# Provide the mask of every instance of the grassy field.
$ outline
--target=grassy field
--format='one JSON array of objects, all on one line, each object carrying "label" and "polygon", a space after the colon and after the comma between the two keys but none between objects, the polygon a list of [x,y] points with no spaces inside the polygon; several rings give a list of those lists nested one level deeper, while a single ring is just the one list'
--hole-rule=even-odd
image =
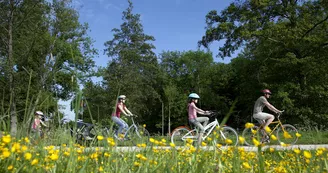
[{"label": "grassy field", "polygon": [[[264,172],[328,172],[328,150],[325,148],[320,148],[316,150],[301,150],[297,149],[285,151],[275,151],[275,149],[269,147],[266,151],[261,151],[262,145],[258,145],[259,152],[248,152],[240,147],[229,147],[228,149],[222,150],[221,146],[208,141],[202,143],[203,146],[214,146],[216,150],[210,151],[202,150],[192,145],[192,141],[189,141],[184,148],[176,148],[174,144],[170,143],[169,137],[152,136],[148,143],[137,143],[137,146],[143,150],[127,152],[120,152],[114,149],[120,144],[112,138],[106,138],[101,135],[97,136],[97,141],[89,144],[95,150],[86,150],[86,146],[79,145],[74,142],[69,135],[59,131],[53,136],[38,140],[28,137],[21,137],[16,139],[7,134],[3,134],[0,140],[0,172],[84,172],[88,173],[93,172],[125,172],[159,172],[157,173],[167,172]],[[322,132],[314,131],[312,132],[301,132],[302,135],[297,144],[327,144],[327,132]],[[156,149],[154,146],[170,146],[169,149],[163,150]],[[274,141],[268,145],[278,143]]]}]

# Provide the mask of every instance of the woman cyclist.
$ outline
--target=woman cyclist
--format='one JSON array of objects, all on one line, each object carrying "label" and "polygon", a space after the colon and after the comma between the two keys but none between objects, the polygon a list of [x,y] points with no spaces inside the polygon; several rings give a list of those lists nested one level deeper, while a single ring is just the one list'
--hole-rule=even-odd
[{"label": "woman cyclist", "polygon": [[[193,124],[200,129],[200,133],[198,139],[198,144],[201,144],[201,141],[203,134],[205,131],[204,127],[206,126],[209,120],[209,118],[207,117],[197,117],[197,113],[204,115],[209,115],[210,113],[209,111],[205,111],[197,107],[196,105],[198,101],[198,99],[200,99],[199,95],[195,93],[191,93],[189,96],[188,107],[187,105],[188,113],[188,118],[189,122]],[[204,124],[201,124],[202,123]]]},{"label": "woman cyclist", "polygon": [[111,118],[119,127],[118,132],[117,130],[116,134],[119,138],[119,134],[121,134],[123,129],[127,129],[128,128],[128,124],[123,120],[120,117],[122,112],[125,116],[132,116],[132,114],[127,108],[125,105],[126,96],[124,95],[120,95],[118,98],[118,102],[117,102],[115,111]]}]

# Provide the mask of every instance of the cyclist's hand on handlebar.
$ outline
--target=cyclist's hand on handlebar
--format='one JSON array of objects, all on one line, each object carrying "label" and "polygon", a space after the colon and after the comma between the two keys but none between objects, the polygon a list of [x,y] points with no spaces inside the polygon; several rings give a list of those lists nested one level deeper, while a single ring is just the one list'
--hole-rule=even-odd
[{"label": "cyclist's hand on handlebar", "polygon": [[285,111],[283,110],[276,113],[278,116],[279,116]]}]

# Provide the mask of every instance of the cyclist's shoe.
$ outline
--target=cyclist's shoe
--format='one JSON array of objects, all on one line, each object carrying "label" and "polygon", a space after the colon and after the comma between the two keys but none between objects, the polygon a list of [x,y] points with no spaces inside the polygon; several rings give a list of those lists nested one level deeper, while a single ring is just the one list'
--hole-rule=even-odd
[{"label": "cyclist's shoe", "polygon": [[270,138],[267,134],[261,141],[263,143],[270,143]]}]

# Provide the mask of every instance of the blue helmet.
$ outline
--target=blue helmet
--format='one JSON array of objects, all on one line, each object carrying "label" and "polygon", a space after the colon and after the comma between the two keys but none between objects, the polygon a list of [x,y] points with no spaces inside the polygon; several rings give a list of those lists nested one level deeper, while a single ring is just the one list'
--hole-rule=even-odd
[{"label": "blue helmet", "polygon": [[189,98],[199,99],[200,98],[198,94],[194,93],[191,93],[189,96]]}]

